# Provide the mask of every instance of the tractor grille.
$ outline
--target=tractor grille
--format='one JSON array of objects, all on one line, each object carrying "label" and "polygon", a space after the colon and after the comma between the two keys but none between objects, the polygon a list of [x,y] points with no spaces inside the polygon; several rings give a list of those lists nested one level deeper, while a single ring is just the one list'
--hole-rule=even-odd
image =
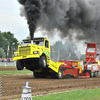
[{"label": "tractor grille", "polygon": [[30,46],[26,46],[24,47],[19,47],[19,55],[27,55],[31,53],[30,49],[31,51],[30,47],[31,48]]}]

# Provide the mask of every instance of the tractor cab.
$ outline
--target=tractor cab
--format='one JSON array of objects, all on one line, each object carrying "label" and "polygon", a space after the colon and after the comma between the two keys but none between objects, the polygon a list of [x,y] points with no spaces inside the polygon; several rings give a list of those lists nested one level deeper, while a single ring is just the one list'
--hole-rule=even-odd
[{"label": "tractor cab", "polygon": [[86,58],[85,62],[94,63],[96,63],[96,59],[97,59],[99,54],[97,52],[97,44],[100,44],[98,43],[90,43],[84,42],[87,44],[86,53]]}]

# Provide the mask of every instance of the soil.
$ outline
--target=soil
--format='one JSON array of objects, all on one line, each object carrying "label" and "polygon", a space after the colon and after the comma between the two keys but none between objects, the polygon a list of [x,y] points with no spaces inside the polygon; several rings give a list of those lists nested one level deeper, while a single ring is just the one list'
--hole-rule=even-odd
[{"label": "soil", "polygon": [[[49,78],[44,78],[40,79],[38,78],[34,78],[34,76],[32,75],[19,75],[15,76],[17,75],[4,76],[0,76],[2,79],[2,95],[1,100],[8,100],[17,98],[21,98],[22,90],[22,86],[25,86],[26,85],[26,81],[29,81],[29,86],[32,87],[32,96],[34,96],[42,94],[44,94],[42,95],[55,92],[70,91],[68,90],[84,89],[88,89],[100,87],[100,72],[97,77],[91,78],[77,79],[73,77],[67,75],[62,79],[52,79],[48,77]],[[1,67],[0,70],[1,72]]]},{"label": "soil", "polygon": [[17,70],[16,67],[0,67],[0,71],[12,71],[15,70],[13,71]]}]

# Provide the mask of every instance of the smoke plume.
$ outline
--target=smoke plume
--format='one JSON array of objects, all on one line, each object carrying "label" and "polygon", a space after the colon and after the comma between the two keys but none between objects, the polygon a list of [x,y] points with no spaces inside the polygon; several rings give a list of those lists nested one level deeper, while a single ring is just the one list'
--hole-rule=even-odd
[{"label": "smoke plume", "polygon": [[26,17],[28,25],[29,25],[29,28],[31,40],[33,40],[35,29],[36,31],[36,24],[37,20],[40,16],[41,4],[40,0],[18,0],[20,3],[21,4],[24,6],[24,9],[20,10],[22,11],[22,14],[21,15]]},{"label": "smoke plume", "polygon": [[53,32],[55,29],[59,31],[60,34],[58,35],[62,38],[69,37],[70,39],[73,35],[73,33],[76,33],[76,39],[80,40],[85,39],[87,39],[91,41],[98,41],[100,36],[100,0],[18,0],[20,4],[24,5],[23,6],[23,10],[21,10],[21,15],[26,17],[29,27],[31,39],[33,37],[35,30],[35,29],[39,27],[41,30],[45,30],[47,31],[47,35],[52,36],[54,35],[54,32]]}]

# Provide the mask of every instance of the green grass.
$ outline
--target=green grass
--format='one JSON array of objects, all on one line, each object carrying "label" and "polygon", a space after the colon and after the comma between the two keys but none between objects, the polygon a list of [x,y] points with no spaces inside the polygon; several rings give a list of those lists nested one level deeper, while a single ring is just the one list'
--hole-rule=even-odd
[{"label": "green grass", "polygon": [[[60,93],[47,95],[48,96],[43,96],[33,97],[32,100],[100,100],[100,88],[96,88],[98,89],[94,89],[82,90],[78,90],[67,92]],[[16,100],[22,100],[20,99],[13,99]]]},{"label": "green grass", "polygon": [[32,74],[34,72],[30,71],[26,70],[27,71],[22,70],[24,71],[0,71],[0,75],[8,75],[21,74]]},{"label": "green grass", "polygon": [[[15,66],[5,66],[8,67],[17,67]],[[0,67],[6,67],[1,65],[0,65]]]}]

